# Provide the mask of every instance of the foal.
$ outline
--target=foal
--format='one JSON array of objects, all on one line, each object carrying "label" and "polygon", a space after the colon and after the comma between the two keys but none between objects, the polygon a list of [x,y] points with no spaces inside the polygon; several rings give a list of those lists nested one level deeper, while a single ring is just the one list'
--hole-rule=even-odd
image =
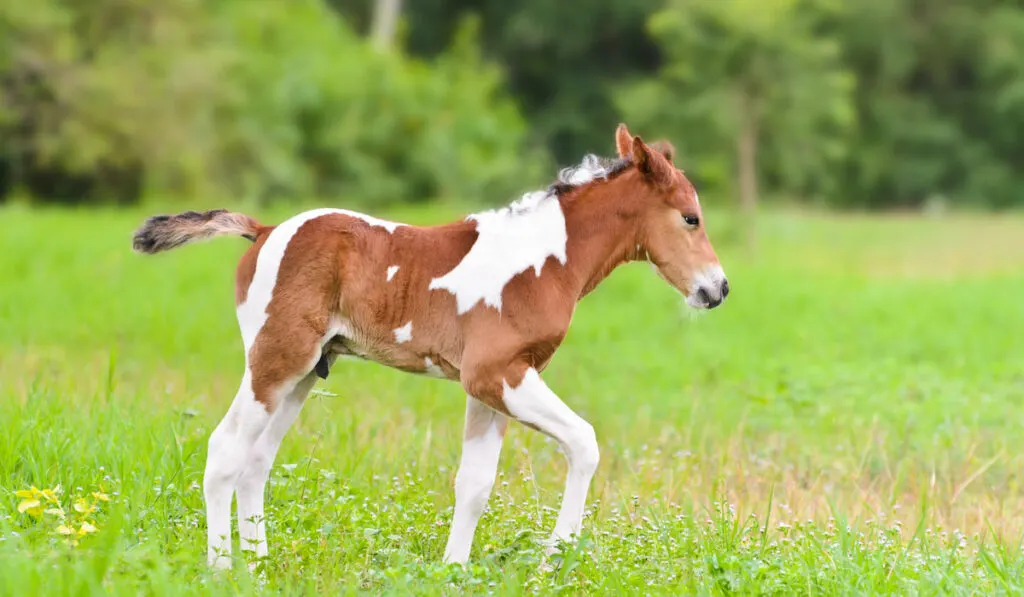
[{"label": "foal", "polygon": [[567,540],[580,531],[586,495],[600,455],[593,427],[567,407],[539,377],[565,336],[577,302],[596,287],[616,266],[629,261],[646,261],[696,309],[719,306],[728,293],[728,283],[706,234],[695,188],[672,164],[672,146],[650,147],[620,124],[616,132],[617,160],[603,160],[588,155],[579,167],[563,170],[549,190],[530,193],[506,208],[472,215],[461,221],[433,227],[410,226],[339,209],[320,209],[299,214],[276,226],[264,226],[247,216],[222,210],[152,217],[134,234],[134,250],[150,254],[220,235],[240,235],[254,242],[240,260],[236,277],[237,316],[245,350],[245,371],[231,407],[210,437],[204,484],[208,531],[208,562],[217,569],[231,566],[231,499],[237,490],[241,547],[263,558],[268,552],[263,519],[265,487],[276,452],[318,376],[325,378],[338,355],[348,355],[409,372],[459,381],[468,396],[461,461],[455,481],[455,510],[444,561],[466,563],[477,524],[492,489],[508,419],[514,419],[555,439],[567,454],[568,470],[562,503],[550,541]]}]

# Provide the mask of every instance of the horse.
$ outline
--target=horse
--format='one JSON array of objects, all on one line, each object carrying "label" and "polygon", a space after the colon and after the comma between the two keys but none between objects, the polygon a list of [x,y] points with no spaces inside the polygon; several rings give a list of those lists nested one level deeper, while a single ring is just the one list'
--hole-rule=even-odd
[{"label": "horse", "polygon": [[600,459],[594,427],[569,408],[540,378],[566,334],[577,303],[622,263],[645,261],[696,310],[717,308],[729,294],[728,281],[706,233],[700,201],[693,185],[673,163],[675,150],[669,142],[647,144],[620,123],[615,132],[617,158],[586,155],[578,166],[562,169],[548,189],[528,193],[505,207],[472,214],[461,220],[433,226],[407,225],[344,209],[317,209],[300,213],[275,226],[267,226],[246,215],[221,209],[149,217],[133,235],[133,250],[148,255],[218,236],[239,235],[252,243],[237,265],[235,285],[236,314],[244,346],[245,368],[236,396],[209,438],[203,486],[207,521],[209,566],[219,570],[231,566],[231,502],[236,492],[241,547],[264,559],[268,554],[264,514],[264,491],[278,448],[318,378],[326,378],[338,357],[360,358],[402,371],[459,382],[466,396],[461,458],[454,483],[455,506],[443,561],[466,564],[476,529],[495,481],[501,446],[510,419],[541,432],[560,443],[568,464],[560,510],[545,549],[579,536],[589,486]]}]

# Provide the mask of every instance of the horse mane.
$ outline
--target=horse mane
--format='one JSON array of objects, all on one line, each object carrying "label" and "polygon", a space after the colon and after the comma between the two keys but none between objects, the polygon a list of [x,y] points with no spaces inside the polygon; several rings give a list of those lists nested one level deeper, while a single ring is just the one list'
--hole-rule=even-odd
[{"label": "horse mane", "polygon": [[564,195],[573,190],[598,179],[608,179],[619,174],[628,168],[632,163],[631,159],[622,157],[612,158],[601,157],[594,154],[586,154],[578,166],[564,168],[559,171],[555,182],[548,187],[548,192],[556,197]]},{"label": "horse mane", "polygon": [[588,153],[577,166],[562,168],[556,176],[556,181],[545,189],[528,192],[506,206],[467,216],[467,219],[478,219],[487,215],[518,215],[532,212],[537,206],[550,199],[557,199],[572,191],[596,180],[607,180],[625,171],[633,162],[628,158],[611,158],[601,157]]}]

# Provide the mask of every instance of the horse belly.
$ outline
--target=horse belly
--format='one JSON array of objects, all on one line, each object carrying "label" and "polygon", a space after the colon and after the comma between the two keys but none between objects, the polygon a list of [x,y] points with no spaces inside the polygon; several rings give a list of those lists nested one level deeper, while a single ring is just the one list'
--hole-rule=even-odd
[{"label": "horse belly", "polygon": [[444,379],[459,380],[459,368],[432,347],[424,346],[422,342],[414,342],[407,331],[400,328],[393,332],[394,338],[372,337],[349,328],[345,329],[328,344],[326,350],[340,355],[370,361],[388,367],[411,373]]}]

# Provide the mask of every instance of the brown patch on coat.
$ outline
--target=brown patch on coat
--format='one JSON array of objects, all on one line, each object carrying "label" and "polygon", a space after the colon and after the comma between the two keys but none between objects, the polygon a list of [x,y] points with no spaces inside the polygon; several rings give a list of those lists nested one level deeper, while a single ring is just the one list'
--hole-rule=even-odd
[{"label": "brown patch on coat", "polygon": [[277,388],[289,381],[309,374],[322,354],[322,342],[329,327],[329,321],[338,292],[337,275],[337,257],[343,254],[347,239],[345,235],[331,233],[331,222],[325,216],[304,223],[291,239],[283,254],[272,296],[266,310],[267,317],[248,354],[254,397],[271,412],[275,410],[281,397],[276,394]]}]

